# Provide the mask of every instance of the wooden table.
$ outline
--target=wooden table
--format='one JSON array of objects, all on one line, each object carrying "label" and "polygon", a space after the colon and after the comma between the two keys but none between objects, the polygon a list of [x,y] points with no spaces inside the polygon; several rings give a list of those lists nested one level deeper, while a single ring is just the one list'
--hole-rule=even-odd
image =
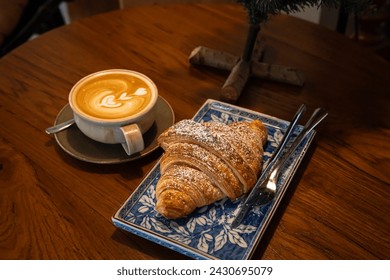
[{"label": "wooden table", "polygon": [[[58,113],[67,102],[68,93],[73,84],[82,77],[94,71],[112,68],[126,68],[142,72],[152,78],[158,86],[160,95],[172,105],[177,120],[191,118],[208,98],[218,99],[220,90],[228,74],[214,69],[189,66],[188,57],[193,48],[201,45],[240,55],[247,30],[246,13],[239,4],[221,5],[194,5],[152,6],[112,12],[76,22],[48,33],[20,47],[0,60],[0,259],[181,259],[185,257],[168,249],[117,229],[111,222],[111,217],[134,190],[162,154],[159,150],[140,160],[114,165],[99,165],[81,161],[70,156],[61,149],[53,138],[45,134],[45,128],[52,125]],[[329,109],[329,116],[319,129],[315,143],[309,151],[254,255],[253,259],[388,259],[390,255],[390,176],[390,131],[389,98],[390,64],[340,35],[319,26],[286,16],[276,16],[264,26],[263,34],[267,41],[265,61],[297,67],[305,72],[306,84],[302,88],[252,78],[236,105],[288,120],[303,102],[311,110],[320,105]]]}]

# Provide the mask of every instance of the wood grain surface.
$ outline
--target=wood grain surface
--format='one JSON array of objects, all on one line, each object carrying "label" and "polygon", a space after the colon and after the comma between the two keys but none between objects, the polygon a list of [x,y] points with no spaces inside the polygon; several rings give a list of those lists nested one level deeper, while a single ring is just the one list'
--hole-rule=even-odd
[{"label": "wood grain surface", "polygon": [[[183,4],[162,6],[156,5],[116,11],[81,20],[47,33],[23,45],[0,60],[0,259],[182,259],[186,257],[131,234],[122,232],[113,226],[110,218],[134,190],[161,155],[161,149],[137,161],[111,165],[100,165],[83,162],[71,157],[61,149],[53,138],[45,134],[45,128],[52,125],[58,113],[67,103],[68,92],[74,83],[87,74],[103,69],[124,68],[139,71],[152,78],[159,88],[159,94],[169,102],[175,113],[176,120],[191,118],[208,98],[218,99],[220,90],[229,73],[205,67],[189,66],[188,57],[195,47],[204,46],[225,51],[237,55],[241,54],[247,29],[246,12],[237,4]],[[330,114],[318,131],[316,138],[254,255],[253,259],[390,259],[390,253],[390,140],[389,88],[390,64],[346,38],[322,27],[287,16],[275,16],[261,29],[267,42],[264,61],[299,68],[305,73],[305,86],[297,87],[251,78],[236,105],[288,120],[303,102],[311,110],[320,106],[327,108]]]}]

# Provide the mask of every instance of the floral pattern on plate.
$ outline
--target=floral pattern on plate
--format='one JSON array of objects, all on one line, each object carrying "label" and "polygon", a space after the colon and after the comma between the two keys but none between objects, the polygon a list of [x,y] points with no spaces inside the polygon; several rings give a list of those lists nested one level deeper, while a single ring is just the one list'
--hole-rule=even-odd
[{"label": "floral pattern on plate", "polygon": [[[314,131],[303,142],[290,159],[279,178],[277,192],[274,200],[263,206],[257,206],[252,208],[243,221],[241,225],[232,229],[231,224],[240,208],[241,200],[232,201],[228,199],[224,199],[213,204],[198,209],[187,217],[174,220],[166,219],[155,210],[155,188],[160,176],[159,163],[152,169],[135,191],[116,213],[112,219],[114,224],[118,227],[156,243],[174,250],[195,259],[249,259],[253,253],[271,219],[291,180],[314,136]],[[265,124],[268,130],[268,141],[265,147],[265,151],[263,160],[265,165],[273,152],[278,145],[288,125],[288,122],[229,104],[213,100],[208,100],[192,119],[198,122],[216,121],[226,123],[259,119]],[[302,129],[300,125],[294,133],[296,134]]]}]

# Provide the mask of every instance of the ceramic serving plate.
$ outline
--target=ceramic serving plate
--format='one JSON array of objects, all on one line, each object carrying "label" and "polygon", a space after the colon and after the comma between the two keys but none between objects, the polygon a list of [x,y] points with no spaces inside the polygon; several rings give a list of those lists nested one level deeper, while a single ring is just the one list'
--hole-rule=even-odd
[{"label": "ceramic serving plate", "polygon": [[[266,205],[254,207],[245,217],[241,225],[233,229],[231,225],[240,207],[242,200],[232,201],[228,199],[224,199],[211,205],[200,208],[187,217],[174,220],[168,220],[155,211],[155,187],[160,177],[159,162],[154,167],[128,199],[124,203],[112,218],[114,225],[124,230],[171,249],[195,259],[249,259],[259,243],[291,180],[294,175],[314,136],[314,131],[306,137],[285,166],[279,178],[275,199]],[[266,126],[269,134],[267,143],[265,147],[264,166],[278,145],[290,122],[215,100],[207,100],[192,119],[199,122],[217,121],[227,123],[237,121],[248,121],[259,118]],[[294,133],[294,137],[303,127],[299,126]]]}]

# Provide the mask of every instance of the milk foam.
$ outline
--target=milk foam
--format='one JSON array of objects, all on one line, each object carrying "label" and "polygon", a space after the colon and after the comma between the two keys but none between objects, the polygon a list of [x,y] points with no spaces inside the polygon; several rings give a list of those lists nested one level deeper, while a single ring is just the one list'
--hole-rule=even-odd
[{"label": "milk foam", "polygon": [[111,94],[105,95],[101,101],[100,106],[110,108],[115,108],[123,106],[124,102],[131,102],[128,100],[131,100],[135,96],[139,96],[146,95],[148,91],[144,88],[138,88],[134,93],[129,95],[127,92],[123,92],[118,98],[113,94]]},{"label": "milk foam", "polygon": [[90,116],[103,119],[118,119],[133,115],[138,113],[145,109],[151,101],[152,97],[151,89],[146,82],[135,76],[118,73],[110,73],[100,76],[98,76],[88,79],[79,85],[75,90],[75,102],[81,111]]}]

